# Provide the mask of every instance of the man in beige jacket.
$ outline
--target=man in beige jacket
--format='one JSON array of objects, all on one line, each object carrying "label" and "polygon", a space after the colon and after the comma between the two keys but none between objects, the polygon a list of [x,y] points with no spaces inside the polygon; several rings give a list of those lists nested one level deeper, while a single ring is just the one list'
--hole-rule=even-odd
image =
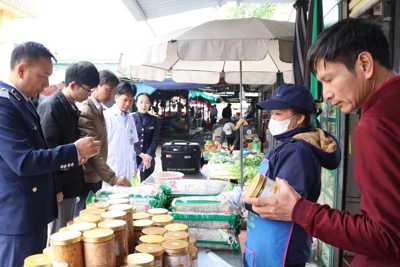
[{"label": "man in beige jacket", "polygon": [[97,192],[102,186],[102,181],[109,183],[111,185],[130,186],[130,183],[127,177],[117,177],[115,173],[107,164],[108,145],[107,138],[107,133],[103,111],[104,108],[102,104],[107,102],[112,99],[115,89],[119,82],[118,78],[111,72],[107,70],[99,71],[100,79],[100,83],[94,90],[89,98],[78,106],[80,110],[79,127],[82,135],[94,137],[101,142],[102,146],[99,154],[89,160],[85,165],[85,188],[77,209],[79,211],[84,208],[84,204],[89,191]]}]

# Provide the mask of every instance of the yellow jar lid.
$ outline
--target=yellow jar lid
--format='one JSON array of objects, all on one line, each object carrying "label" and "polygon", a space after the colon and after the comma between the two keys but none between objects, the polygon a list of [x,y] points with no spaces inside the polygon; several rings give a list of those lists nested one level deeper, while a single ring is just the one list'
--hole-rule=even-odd
[{"label": "yellow jar lid", "polygon": [[113,230],[105,228],[97,228],[84,232],[83,234],[83,238],[84,242],[94,243],[98,242],[102,242],[110,240],[113,238]]},{"label": "yellow jar lid", "polygon": [[84,222],[80,222],[82,223],[75,223],[67,227],[68,230],[72,230],[82,232],[90,230],[96,228],[96,224],[94,223]]},{"label": "yellow jar lid", "polygon": [[182,231],[178,231],[176,232],[166,232],[164,236],[165,240],[188,240],[189,236],[190,235],[186,232]]},{"label": "yellow jar lid", "polygon": [[42,254],[36,254],[25,258],[24,263],[24,267],[51,267],[52,265],[52,263],[50,257],[46,255]]},{"label": "yellow jar lid", "polygon": [[80,211],[79,215],[88,214],[96,215],[100,216],[101,214],[102,213],[106,211],[106,209],[99,209],[95,208],[91,208],[89,209],[85,209]]},{"label": "yellow jar lid", "polygon": [[103,212],[101,215],[102,218],[105,219],[119,219],[125,217],[127,214],[127,212],[120,210],[110,210],[112,211]]},{"label": "yellow jar lid", "polygon": [[68,230],[66,231],[60,232],[52,234],[50,237],[50,243],[52,246],[55,245],[64,245],[73,244],[79,242],[81,239],[81,232],[77,231]]},{"label": "yellow jar lid", "polygon": [[134,254],[129,254],[127,258],[127,262],[128,264],[141,265],[145,265],[152,266],[154,263],[154,256],[150,254],[146,253],[132,253]]},{"label": "yellow jar lid", "polygon": [[187,241],[181,240],[166,240],[168,241],[164,241],[161,245],[164,249],[166,253],[170,254],[174,254],[187,253],[188,251],[188,247],[189,245]]},{"label": "yellow jar lid", "polygon": [[173,221],[173,217],[170,215],[156,215],[152,217],[153,222],[158,223],[164,224],[169,223],[171,223]]},{"label": "yellow jar lid", "polygon": [[102,209],[104,210],[108,208],[109,206],[109,204],[107,202],[103,201],[102,202],[98,202],[90,203],[86,205],[86,209]]},{"label": "yellow jar lid", "polygon": [[147,227],[142,229],[142,233],[146,235],[159,235],[163,236],[167,231],[167,230],[161,227]]},{"label": "yellow jar lid", "polygon": [[74,221],[75,223],[80,222],[89,222],[97,224],[97,223],[101,221],[101,217],[99,215],[89,214],[82,214],[75,218]]},{"label": "yellow jar lid", "polygon": [[132,218],[134,219],[132,220],[136,220],[149,219],[150,217],[150,215],[148,213],[144,212],[136,212],[138,213],[133,213]]},{"label": "yellow jar lid", "polygon": [[72,225],[71,223],[70,225],[63,227],[62,227],[57,231],[59,232],[68,231],[68,229],[69,231],[68,226]]},{"label": "yellow jar lid", "polygon": [[257,176],[254,176],[245,193],[245,197],[250,198],[254,197],[258,197],[262,191],[263,188],[265,184],[265,176],[259,175],[255,175]]},{"label": "yellow jar lid", "polygon": [[98,224],[99,228],[108,228],[113,230],[114,231],[118,231],[127,229],[127,225],[126,221],[122,220],[107,220],[100,222],[99,225]]},{"label": "yellow jar lid", "polygon": [[123,204],[128,204],[130,203],[129,199],[110,199],[107,201],[110,205]]},{"label": "yellow jar lid", "polygon": [[139,228],[147,227],[152,225],[153,223],[153,221],[148,219],[144,219],[140,220],[137,220],[133,222],[133,226]]},{"label": "yellow jar lid", "polygon": [[128,212],[134,212],[135,209],[134,208],[131,204],[117,204],[109,206],[109,208],[108,208],[110,211],[115,210],[120,210]]},{"label": "yellow jar lid", "polygon": [[167,231],[171,232],[180,231],[186,231],[188,230],[188,226],[186,224],[178,223],[171,223],[173,224],[169,224],[164,227]]},{"label": "yellow jar lid", "polygon": [[114,193],[110,195],[109,194],[108,199],[127,199],[129,198],[129,194],[127,193]]},{"label": "yellow jar lid", "polygon": [[155,215],[159,215],[168,214],[168,210],[163,208],[154,208],[147,210],[147,214],[148,213],[153,216]]},{"label": "yellow jar lid", "polygon": [[139,245],[135,248],[137,252],[142,253],[147,253],[152,255],[156,257],[161,256],[164,254],[164,249],[158,244],[150,244],[144,243]]},{"label": "yellow jar lid", "polygon": [[160,235],[143,235],[139,237],[139,239],[142,243],[155,244],[159,244],[163,242],[164,241],[164,237]]}]

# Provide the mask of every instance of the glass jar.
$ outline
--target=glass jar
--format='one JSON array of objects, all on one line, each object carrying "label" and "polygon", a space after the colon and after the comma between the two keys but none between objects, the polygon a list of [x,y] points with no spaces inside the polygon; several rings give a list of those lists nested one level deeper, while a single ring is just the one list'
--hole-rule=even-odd
[{"label": "glass jar", "polygon": [[125,218],[128,228],[128,247],[129,253],[133,253],[134,251],[134,239],[135,241],[133,226],[133,220],[132,216],[135,211],[135,207],[130,204],[116,204],[118,205],[113,205],[109,207],[109,211],[120,210],[126,212],[127,214]]},{"label": "glass jar", "polygon": [[163,215],[158,215],[152,216],[152,221],[154,222],[154,226],[159,226],[163,227],[173,222],[173,217],[171,215],[165,214]]},{"label": "glass jar", "polygon": [[160,243],[164,242],[164,237],[160,235],[142,235],[139,239],[140,243],[153,244],[162,244]]},{"label": "glass jar", "polygon": [[114,246],[117,266],[119,266],[123,265],[128,254],[128,231],[126,222],[123,220],[107,220],[99,223],[99,228],[106,228],[110,229],[114,231],[114,242],[115,242]]},{"label": "glass jar", "polygon": [[163,236],[167,231],[165,228],[159,227],[147,227],[142,229],[142,234],[147,235],[159,235]]},{"label": "glass jar", "polygon": [[135,234],[134,233],[135,238],[134,243],[136,245],[138,243],[139,239],[142,234],[142,229],[148,227],[152,226],[153,225],[153,221],[148,219],[144,219],[140,220],[137,220],[133,221],[133,225]]},{"label": "glass jar", "polygon": [[68,230],[68,231],[59,232],[54,234],[50,236],[51,252],[53,260],[68,263],[69,267],[84,267],[84,262],[82,246],[81,237],[81,232]]},{"label": "glass jar", "polygon": [[101,220],[101,216],[93,214],[82,214],[75,218],[74,219],[74,223],[78,223],[85,222],[93,223],[97,225]]},{"label": "glass jar", "polygon": [[188,226],[186,224],[178,223],[173,223],[166,225],[164,228],[169,232],[174,232],[181,231],[188,232]]},{"label": "glass jar", "polygon": [[147,213],[151,215],[149,216],[163,215],[168,214],[168,210],[163,208],[153,208],[148,210],[147,209]]},{"label": "glass jar", "polygon": [[51,259],[49,256],[42,254],[37,254],[25,258],[24,261],[24,267],[52,267],[52,264]]},{"label": "glass jar", "polygon": [[152,254],[142,253],[135,253],[128,255],[127,260],[128,267],[153,267],[154,265],[154,256],[150,255]]},{"label": "glass jar", "polygon": [[135,212],[137,213],[133,213],[132,217],[135,222],[135,220],[150,219],[151,216],[149,216],[151,215],[145,212]]},{"label": "glass jar", "polygon": [[102,228],[98,228],[88,231],[84,232],[83,236],[84,246],[84,255],[86,267],[101,267],[105,266],[110,267],[116,267],[116,260],[114,244],[114,235],[111,229]]},{"label": "glass jar", "polygon": [[142,253],[147,253],[153,255],[155,259],[154,262],[154,266],[157,267],[163,267],[163,262],[164,256],[163,258],[164,253],[164,249],[160,246],[162,245],[154,244],[141,244],[137,246],[136,247],[136,251]]},{"label": "glass jar", "polygon": [[165,252],[164,263],[164,267],[190,267],[189,247],[189,243],[187,241],[181,240],[169,240],[162,243],[162,246]]},{"label": "glass jar", "polygon": [[182,240],[189,241],[189,234],[187,232],[179,231],[177,232],[168,232],[164,234],[165,241],[166,240]]},{"label": "glass jar", "polygon": [[68,229],[66,230],[78,231],[82,233],[89,230],[96,228],[96,224],[94,223],[84,222],[80,222],[82,223],[75,223],[66,227]]}]

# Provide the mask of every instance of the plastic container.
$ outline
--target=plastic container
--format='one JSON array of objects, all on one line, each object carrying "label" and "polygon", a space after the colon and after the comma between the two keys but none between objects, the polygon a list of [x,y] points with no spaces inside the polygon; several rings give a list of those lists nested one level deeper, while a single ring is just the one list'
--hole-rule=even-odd
[{"label": "plastic container", "polygon": [[171,215],[165,214],[163,215],[156,215],[152,217],[152,221],[154,222],[154,226],[159,226],[163,227],[173,222],[173,217]]},{"label": "plastic container", "polygon": [[129,195],[128,193],[124,193],[120,192],[122,193],[114,193],[109,195],[108,198],[109,199],[129,199]]},{"label": "plastic container", "polygon": [[24,263],[24,267],[52,267],[52,263],[50,257],[46,255],[42,254],[37,254],[25,258]]},{"label": "plastic container", "polygon": [[123,265],[128,254],[129,254],[128,249],[128,230],[127,226],[126,221],[122,220],[107,220],[99,223],[99,228],[106,228],[110,229],[114,231],[114,245],[116,260],[117,267]]},{"label": "plastic container", "polygon": [[178,231],[174,232],[168,232],[164,234],[165,241],[166,240],[182,240],[189,241],[189,234],[187,232],[181,231]]},{"label": "plastic container", "polygon": [[160,235],[141,235],[139,239],[140,243],[153,244],[162,244],[160,243],[164,242],[164,237]]},{"label": "plastic container", "polygon": [[180,231],[188,232],[188,226],[186,224],[178,223],[171,223],[173,224],[169,224],[164,227],[168,232],[182,232]]},{"label": "plastic container", "polygon": [[116,267],[116,259],[114,243],[114,234],[112,230],[103,228],[98,228],[88,231],[84,232],[83,236],[84,248],[84,256],[86,267]]},{"label": "plastic container", "polygon": [[162,243],[162,246],[165,251],[164,262],[164,267],[190,267],[189,247],[189,243],[187,241],[179,240],[170,240]]},{"label": "plastic container", "polygon": [[159,172],[152,175],[154,179],[154,182],[157,184],[165,183],[166,181],[173,180],[181,179],[184,177],[184,173],[180,172],[172,171],[161,171],[163,172]]},{"label": "plastic container", "polygon": [[163,236],[167,231],[165,228],[161,227],[147,227],[142,229],[142,234],[147,235],[159,235]]},{"label": "plastic container", "polygon": [[136,251],[140,253],[147,253],[153,255],[155,259],[154,262],[154,266],[157,267],[163,267],[164,255],[164,249],[160,246],[162,245],[154,244],[141,244],[137,246],[136,247]]},{"label": "plastic container", "polygon": [[154,256],[150,255],[152,254],[144,253],[135,253],[128,255],[127,260],[128,267],[153,267],[154,265]]},{"label": "plastic container", "polygon": [[99,216],[104,212],[108,210],[104,209],[90,208],[92,209],[85,209],[80,211],[79,215],[85,215],[90,214]]},{"label": "plastic container", "polygon": [[68,267],[84,267],[84,261],[82,245],[81,238],[81,232],[75,231],[66,231],[62,232],[58,232],[50,236],[51,249],[53,260],[68,263]]},{"label": "plastic container", "polygon": [[107,209],[109,205],[108,203],[104,201],[105,202],[98,202],[90,203],[86,205],[86,209],[101,209],[105,210]]},{"label": "plastic container", "polygon": [[121,198],[123,199],[114,198],[116,199],[109,199],[108,198],[107,203],[111,205],[124,204],[130,204],[130,200],[126,198]]}]

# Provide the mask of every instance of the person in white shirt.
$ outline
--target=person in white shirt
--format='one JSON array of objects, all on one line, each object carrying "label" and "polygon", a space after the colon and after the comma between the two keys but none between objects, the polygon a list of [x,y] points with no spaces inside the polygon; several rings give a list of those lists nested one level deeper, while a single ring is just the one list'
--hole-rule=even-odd
[{"label": "person in white shirt", "polygon": [[[137,167],[136,164],[136,155],[134,145],[138,140],[136,127],[134,118],[132,113],[128,113],[133,104],[136,91],[136,87],[127,82],[120,82],[116,88],[115,103],[112,107],[104,112],[105,122],[106,122],[108,146],[108,152],[107,163],[119,177],[132,177],[136,172]],[[103,182],[103,187],[107,187],[107,184]]]}]

